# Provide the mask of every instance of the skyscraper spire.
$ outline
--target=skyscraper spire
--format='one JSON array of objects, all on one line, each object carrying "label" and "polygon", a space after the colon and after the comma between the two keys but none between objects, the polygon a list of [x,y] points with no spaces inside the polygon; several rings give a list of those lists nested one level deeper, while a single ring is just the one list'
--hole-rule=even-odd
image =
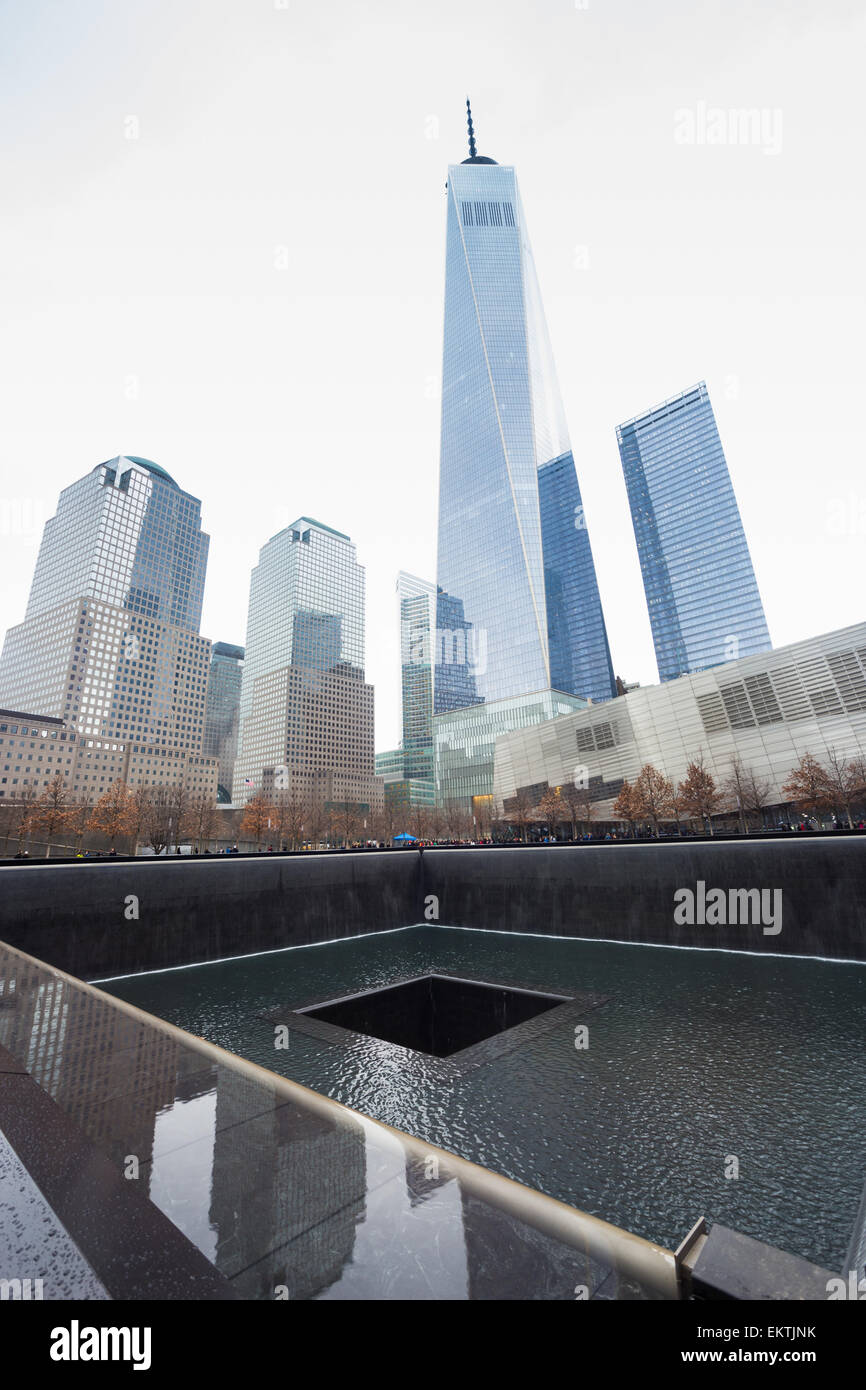
[{"label": "skyscraper spire", "polygon": [[471,111],[470,101],[467,95],[466,102],[470,158],[475,159],[477,153]]}]

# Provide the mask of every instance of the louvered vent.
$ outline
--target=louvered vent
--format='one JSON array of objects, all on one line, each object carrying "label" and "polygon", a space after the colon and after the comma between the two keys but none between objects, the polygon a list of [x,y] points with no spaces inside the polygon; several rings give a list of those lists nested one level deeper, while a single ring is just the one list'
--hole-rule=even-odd
[{"label": "louvered vent", "polygon": [[761,673],[745,678],[745,687],[749,697],[759,726],[771,724],[783,721],[783,715],[775,696],[768,673]]},{"label": "louvered vent", "polygon": [[827,656],[827,661],[848,712],[852,713],[857,711],[866,710],[866,679],[858,661],[856,653],[852,650]]},{"label": "louvered vent", "polygon": [[793,721],[811,716],[811,708],[798,671],[793,665],[773,670],[771,677],[773,688],[783,712],[785,719]]},{"label": "louvered vent", "polygon": [[601,751],[615,747],[621,742],[620,729],[618,724],[610,722],[601,722],[591,727],[578,729],[576,737],[578,751],[582,753]]},{"label": "louvered vent", "polygon": [[709,692],[697,697],[697,703],[706,732],[711,733],[727,731],[729,727],[729,722],[720,695],[715,692]]},{"label": "louvered vent", "polygon": [[800,669],[807,692],[815,714],[820,715],[839,714],[843,712],[842,702],[836,689],[826,662],[821,656],[801,664]]},{"label": "louvered vent", "polygon": [[732,729],[755,728],[756,723],[743,682],[738,682],[728,686],[719,688]]}]

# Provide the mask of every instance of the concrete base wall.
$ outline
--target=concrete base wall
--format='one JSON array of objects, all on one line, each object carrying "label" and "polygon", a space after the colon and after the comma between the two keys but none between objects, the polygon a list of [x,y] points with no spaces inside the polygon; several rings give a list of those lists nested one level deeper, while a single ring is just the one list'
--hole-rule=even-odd
[{"label": "concrete base wall", "polygon": [[[723,946],[758,951],[866,960],[866,838],[826,838],[483,850],[432,850],[291,857],[227,858],[61,865],[20,865],[0,868],[0,939],[83,979],[131,973],[376,932],[424,921],[426,899],[435,894],[439,923],[456,926],[693,947]],[[758,889],[781,892],[781,932],[767,932],[761,922],[726,926],[675,923],[675,891],[685,887],[695,892],[699,879],[710,889]]]}]

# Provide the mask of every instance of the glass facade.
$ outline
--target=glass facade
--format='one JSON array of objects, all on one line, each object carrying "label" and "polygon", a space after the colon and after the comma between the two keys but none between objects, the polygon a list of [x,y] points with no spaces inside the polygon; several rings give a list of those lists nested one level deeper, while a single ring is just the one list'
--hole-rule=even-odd
[{"label": "glass facade", "polygon": [[182,490],[158,464],[132,456],[121,456],[99,465],[61,493],[56,514],[45,526],[24,621],[8,631],[0,660],[0,702],[60,718],[79,734],[76,772],[80,791],[100,792],[119,775],[131,784],[173,782],[182,778],[198,789],[215,789],[216,765],[202,751],[210,643],[198,633],[210,537],[201,530],[201,501]]},{"label": "glass facade", "polygon": [[618,427],[617,437],[636,539],[661,682],[771,649],[770,637],[746,539],[706,386],[703,382]]},{"label": "glass facade", "polygon": [[[612,699],[615,685],[594,563],[515,169],[476,156],[449,168],[438,538],[437,654],[434,675],[434,709],[437,720],[465,708],[529,698],[537,711],[537,692],[560,691],[580,701]],[[490,794],[493,765],[481,774],[471,794]],[[439,796],[454,782],[450,775],[440,777]]]},{"label": "glass facade", "polygon": [[401,571],[397,583],[400,618],[401,646],[401,714],[404,778],[412,783],[419,798],[427,805],[433,797],[433,662],[436,621],[436,585]]},{"label": "glass facade", "polygon": [[547,690],[452,712],[436,718],[434,728],[437,803],[459,803],[468,806],[475,797],[492,795],[494,790],[494,760],[496,740],[506,734],[570,714],[587,707],[587,702],[555,691]]},{"label": "glass facade", "polygon": [[365,575],[349,536],[304,516],[265,543],[251,577],[245,661],[240,701],[238,747],[233,783],[233,802],[243,805],[256,790],[301,788],[325,801],[371,806],[381,794],[381,782],[374,785],[373,691],[364,681],[364,625]]},{"label": "glass facade", "polygon": [[28,619],[71,599],[86,595],[170,625],[199,630],[210,537],[201,530],[201,502],[183,491],[163,469],[150,461],[129,456],[103,463],[61,493],[56,515],[46,523],[26,613]]},{"label": "glass facade", "polygon": [[434,797],[433,748],[433,673],[437,612],[436,586],[401,570],[397,582],[400,630],[401,690],[401,743],[399,748],[376,755],[376,773],[384,777],[386,798],[395,805],[432,804]]},{"label": "glass facade", "polygon": [[[489,702],[557,685],[567,693],[596,700],[611,698],[615,691],[601,602],[526,225],[514,168],[470,161],[449,168],[437,583],[452,602],[462,604],[464,618],[483,653],[473,670],[478,697]],[[436,714],[458,707],[462,694],[450,690],[447,674],[436,669]]]},{"label": "glass facade", "polygon": [[204,752],[219,761],[217,799],[221,802],[230,802],[238,735],[239,708],[244,658],[244,647],[218,642],[213,645],[208,681],[204,741]]}]

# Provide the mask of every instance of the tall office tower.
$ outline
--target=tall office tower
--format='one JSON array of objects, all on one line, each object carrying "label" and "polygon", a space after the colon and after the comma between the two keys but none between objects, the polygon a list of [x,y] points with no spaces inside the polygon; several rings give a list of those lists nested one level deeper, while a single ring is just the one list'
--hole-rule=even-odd
[{"label": "tall office tower", "polygon": [[[515,171],[477,153],[469,111],[469,159],[449,167],[437,579],[441,594],[434,687],[437,796],[444,801],[467,800],[492,791],[493,741],[497,735],[614,696],[615,686],[594,563]],[[459,630],[465,634],[455,660],[449,660]]]},{"label": "tall office tower", "polygon": [[374,689],[364,681],[364,616],[365,574],[349,537],[304,516],[265,543],[251,577],[245,662],[241,693],[239,738],[233,785],[233,802],[243,805],[255,791],[287,790],[330,806],[381,809],[383,798],[382,781],[374,776]]},{"label": "tall office tower", "polygon": [[706,386],[704,381],[616,428],[643,579],[661,682],[771,649],[771,642],[745,535]]},{"label": "tall office tower", "polygon": [[224,803],[230,802],[238,737],[239,709],[244,656],[244,647],[218,642],[213,645],[208,681],[204,739],[204,753],[218,760],[217,800]]},{"label": "tall office tower", "polygon": [[400,628],[401,690],[401,740],[399,749],[376,755],[376,773],[384,777],[386,801],[396,805],[432,805],[434,801],[433,748],[433,662],[437,606],[435,585],[402,571],[398,574],[397,587]]},{"label": "tall office tower", "polygon": [[185,782],[191,791],[216,792],[216,762],[201,752],[210,643],[198,633],[210,537],[201,531],[201,501],[182,490],[163,468],[145,459],[122,456],[99,465],[61,493],[56,515],[46,523],[24,622],[8,631],[0,663],[0,704],[62,719],[76,734],[75,791],[97,798],[116,777],[135,785]]},{"label": "tall office tower", "polygon": [[427,801],[433,800],[433,646],[436,628],[436,585],[400,571],[397,584],[400,618],[401,662],[401,708],[402,742],[406,775],[409,780],[420,783],[417,794]]}]

